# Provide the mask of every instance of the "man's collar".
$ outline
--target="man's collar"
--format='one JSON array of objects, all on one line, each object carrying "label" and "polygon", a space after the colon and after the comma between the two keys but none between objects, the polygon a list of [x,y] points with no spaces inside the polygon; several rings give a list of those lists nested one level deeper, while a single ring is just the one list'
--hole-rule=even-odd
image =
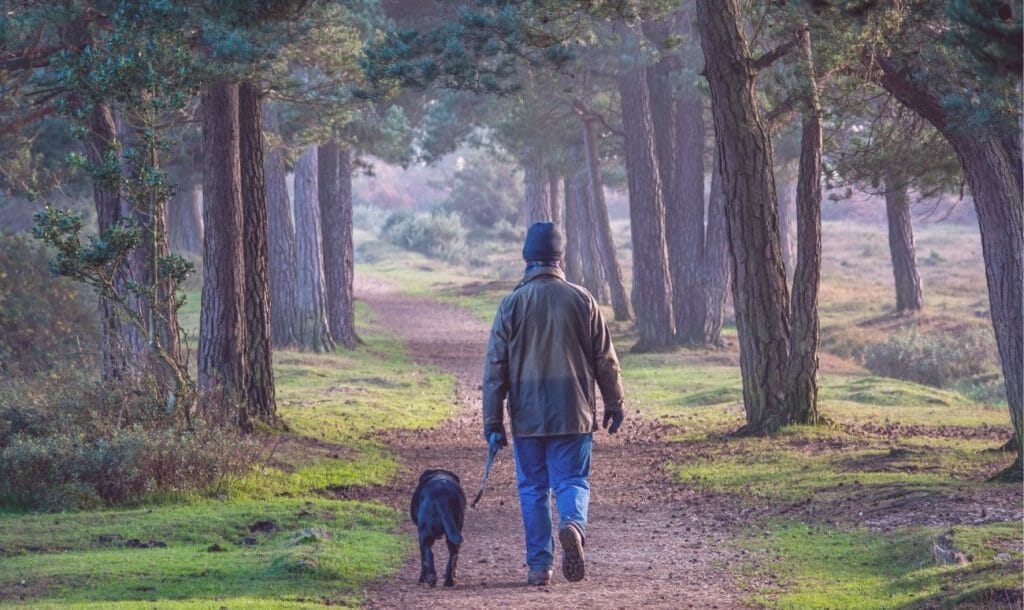
[{"label": "man's collar", "polygon": [[551,276],[564,281],[565,279],[565,274],[562,268],[550,266],[540,266],[526,272],[523,278],[516,287],[516,289],[542,276]]}]

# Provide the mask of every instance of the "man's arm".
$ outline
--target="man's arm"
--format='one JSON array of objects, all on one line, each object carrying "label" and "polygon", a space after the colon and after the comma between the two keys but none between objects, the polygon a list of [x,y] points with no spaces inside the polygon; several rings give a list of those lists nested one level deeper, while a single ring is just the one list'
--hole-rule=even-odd
[{"label": "man's arm", "polygon": [[491,330],[485,362],[482,388],[483,392],[483,422],[485,439],[493,432],[504,432],[504,402],[508,392],[508,333],[503,314],[505,302],[503,301],[496,314]]},{"label": "man's arm", "polygon": [[623,408],[624,391],[622,386],[620,366],[615,349],[612,343],[609,330],[598,305],[592,301],[591,329],[594,358],[594,369],[595,379],[601,393],[606,413],[614,413],[621,412]]}]

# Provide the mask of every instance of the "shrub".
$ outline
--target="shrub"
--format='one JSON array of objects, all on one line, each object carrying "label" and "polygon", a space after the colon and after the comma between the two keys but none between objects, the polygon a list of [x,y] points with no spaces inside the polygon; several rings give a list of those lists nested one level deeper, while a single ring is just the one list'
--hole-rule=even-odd
[{"label": "shrub", "polygon": [[81,361],[95,358],[98,346],[98,317],[96,297],[87,289],[66,278],[53,278],[49,270],[49,255],[43,246],[26,237],[0,234],[0,374],[26,373],[33,374],[54,369],[74,361],[76,367],[89,366]]},{"label": "shrub", "polygon": [[980,329],[961,332],[956,335],[945,333],[921,333],[914,328],[899,331],[882,342],[867,346],[864,351],[864,366],[876,374],[917,382],[938,387],[946,387],[959,380],[979,374],[991,368],[995,353],[994,341],[990,333]]},{"label": "shrub", "polygon": [[379,234],[388,218],[388,214],[387,210],[371,205],[355,205],[353,208],[353,224],[355,228],[367,231],[375,235]]},{"label": "shrub", "polygon": [[466,253],[466,230],[462,224],[460,216],[455,212],[434,211],[431,215],[417,215],[403,211],[394,213],[389,216],[381,231],[382,237],[398,246],[430,256],[452,262],[464,257]]},{"label": "shrub", "polygon": [[197,492],[207,489],[228,476],[245,472],[250,461],[254,442],[198,421],[193,430],[178,429],[151,392],[124,392],[102,384],[83,380],[23,379],[6,379],[0,387],[0,504],[54,510],[138,502],[153,493]]}]

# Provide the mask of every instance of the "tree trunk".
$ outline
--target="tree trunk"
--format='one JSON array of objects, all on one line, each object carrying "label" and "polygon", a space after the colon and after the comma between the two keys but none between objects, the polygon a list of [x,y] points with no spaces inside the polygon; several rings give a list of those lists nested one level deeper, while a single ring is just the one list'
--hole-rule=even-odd
[{"label": "tree trunk", "polygon": [[169,201],[167,211],[167,221],[169,244],[172,251],[193,254],[200,254],[202,249],[202,187],[201,182],[195,182],[190,180],[181,186],[173,198]]},{"label": "tree trunk", "polygon": [[779,208],[780,236],[780,243],[784,267],[787,279],[792,278],[794,273],[796,236],[794,226],[797,190],[787,165],[783,170],[781,176],[783,182],[780,187]]},{"label": "tree trunk", "polygon": [[[576,221],[578,225],[577,232],[579,236],[580,258],[582,267],[583,285],[594,297],[598,303],[605,304],[609,303],[609,294],[602,264],[602,257],[597,243],[595,222],[592,204],[587,186],[587,177],[583,167],[573,174],[569,187],[572,191],[577,207]],[[576,157],[582,166],[582,154]]]},{"label": "tree trunk", "polygon": [[673,307],[678,342],[689,345],[702,344],[705,339],[706,305],[703,283],[703,264],[705,243],[704,212],[704,126],[702,97],[694,82],[688,81],[681,87],[674,133],[677,144],[675,159],[675,191],[673,204],[666,202],[667,212],[666,218],[669,256],[673,272]]},{"label": "tree trunk", "polygon": [[[126,281],[134,282],[142,290],[138,293],[125,289],[129,294],[128,302],[145,328],[125,323],[122,341],[128,348],[134,372],[148,374],[161,385],[163,392],[177,394],[177,375],[159,356],[156,346],[161,346],[172,359],[179,360],[181,351],[180,337],[175,298],[170,280],[160,276],[158,261],[169,254],[165,203],[163,199],[152,195],[140,195],[138,200],[124,195],[121,200],[122,216],[133,216],[138,222],[141,232],[140,244],[129,254]],[[123,177],[135,184],[142,184],[148,179],[137,161],[152,171],[160,171],[155,153],[150,159],[138,159],[123,155],[121,161]],[[116,120],[118,139],[124,149],[147,150],[142,135],[143,127]]]},{"label": "tree trunk", "polygon": [[822,191],[821,184],[822,162],[822,117],[815,76],[809,31],[805,28],[799,35],[807,90],[806,99],[808,108],[803,116],[800,160],[796,201],[798,242],[791,301],[792,305],[786,395],[787,405],[784,424],[808,424],[817,422],[817,384],[819,332],[818,300],[821,271],[821,211]]},{"label": "tree trunk", "polygon": [[880,71],[879,83],[905,105],[933,124],[952,145],[959,158],[974,199],[980,230],[992,321],[1003,371],[1011,419],[1017,439],[1018,453],[1015,463],[1003,473],[1004,477],[1020,481],[1023,475],[1021,452],[1024,448],[1024,287],[1021,280],[1024,267],[1024,180],[1021,163],[1020,143],[999,130],[974,127],[949,119],[942,94],[915,80],[886,58],[875,58]]},{"label": "tree trunk", "polygon": [[914,239],[911,214],[905,178],[892,167],[885,174],[885,195],[888,226],[888,237],[894,276],[897,311],[901,314],[918,311],[923,308],[922,286],[916,263]]},{"label": "tree trunk", "polygon": [[733,291],[740,350],[747,434],[773,433],[785,420],[786,365],[789,339],[788,298],[779,242],[776,192],[772,171],[772,152],[768,129],[759,111],[750,54],[740,26],[741,18],[736,0],[697,0],[697,20],[704,53],[706,77],[710,86],[715,130],[726,198],[726,211],[733,261]]},{"label": "tree trunk", "polygon": [[271,313],[268,260],[268,208],[263,145],[261,95],[257,85],[250,81],[243,81],[239,86],[239,126],[242,197],[245,285],[245,307],[247,382],[247,409],[250,418],[272,425],[278,425],[274,377],[272,366]]},{"label": "tree trunk", "polygon": [[317,146],[311,145],[301,155],[296,166],[295,175],[296,266],[298,329],[300,345],[303,349],[316,352],[328,352],[334,349],[328,321],[322,247],[320,208],[318,200],[318,161]]},{"label": "tree trunk", "polygon": [[658,172],[646,77],[643,68],[624,71],[619,78],[619,82],[625,139],[625,156],[629,189],[634,265],[634,307],[637,313],[638,342],[634,347],[634,351],[649,351],[666,349],[672,346],[674,333],[671,299],[672,289],[669,276],[665,236],[663,190]]},{"label": "tree trunk", "polygon": [[353,281],[354,263],[352,237],[351,153],[349,149],[339,149],[336,143],[332,142],[319,147],[319,188],[322,236],[328,315],[329,323],[334,341],[350,349],[355,348],[358,342],[354,326],[354,306]]},{"label": "tree trunk", "polygon": [[198,367],[200,388],[203,392],[206,412],[215,423],[235,422],[245,428],[248,422],[237,420],[247,414],[242,406],[246,396],[246,369],[244,309],[245,292],[243,246],[243,221],[240,156],[238,90],[236,85],[224,80],[211,85],[202,95],[204,164],[204,237],[203,258],[204,268],[201,305]]},{"label": "tree trunk", "polygon": [[732,265],[726,216],[726,204],[719,157],[716,153],[714,160],[711,187],[708,204],[708,216],[704,265],[704,281],[706,304],[705,343],[712,345],[723,345],[721,334],[723,328],[726,299]]},{"label": "tree trunk", "polygon": [[548,192],[550,208],[553,221],[560,226],[564,226],[563,221],[563,210],[562,201],[559,195],[559,189],[561,181],[559,174],[555,171],[551,170],[548,176]]},{"label": "tree trunk", "polygon": [[[125,340],[125,329],[115,305],[101,296],[99,300],[100,319],[102,332],[102,378],[107,381],[117,381],[123,379],[130,374],[133,359],[129,357]],[[116,125],[109,107],[103,104],[96,104],[90,114],[85,139],[86,156],[90,163],[101,167],[105,155],[116,151],[117,142]],[[107,230],[120,220],[122,214],[120,194],[105,188],[101,181],[93,181],[93,193],[100,234]]]},{"label": "tree trunk", "polygon": [[526,209],[527,213],[527,226],[531,225],[536,222],[551,221],[552,216],[547,187],[547,175],[543,167],[542,156],[532,147],[527,150],[523,161]]},{"label": "tree trunk", "polygon": [[596,237],[609,290],[615,321],[627,321],[631,319],[630,301],[624,285],[621,269],[617,261],[617,257],[604,190],[597,145],[595,117],[587,116],[581,121],[584,157],[587,165],[588,193],[597,232]]},{"label": "tree trunk", "polygon": [[[264,160],[268,210],[268,263],[271,309],[272,344],[278,348],[298,346],[298,316],[296,306],[296,269],[295,236],[293,218],[286,181],[286,173],[283,153],[278,143],[269,143]],[[261,109],[265,133],[275,136],[279,135],[277,115],[265,103]]]},{"label": "tree trunk", "polygon": [[566,242],[566,249],[564,263],[566,277],[570,282],[582,285],[584,281],[582,258],[582,245],[583,237],[580,231],[580,219],[581,209],[580,194],[572,188],[572,179],[566,175],[563,188],[565,205],[564,214],[564,231]]}]

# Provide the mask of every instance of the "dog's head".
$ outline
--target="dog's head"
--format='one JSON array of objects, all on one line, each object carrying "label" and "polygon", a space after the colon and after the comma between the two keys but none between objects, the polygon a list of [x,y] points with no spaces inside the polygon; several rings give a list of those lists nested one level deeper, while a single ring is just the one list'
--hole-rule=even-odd
[{"label": "dog's head", "polygon": [[423,472],[419,478],[419,482],[421,486],[428,481],[434,479],[452,479],[456,484],[460,484],[460,480],[458,476],[449,471],[441,469],[431,469]]}]

